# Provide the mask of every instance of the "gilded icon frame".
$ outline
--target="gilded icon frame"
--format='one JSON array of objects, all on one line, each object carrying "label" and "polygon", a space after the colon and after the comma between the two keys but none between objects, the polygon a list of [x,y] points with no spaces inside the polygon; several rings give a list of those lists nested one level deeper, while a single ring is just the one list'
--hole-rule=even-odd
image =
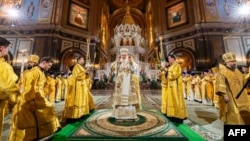
[{"label": "gilded icon frame", "polygon": [[167,16],[167,26],[168,28],[172,28],[180,26],[186,24],[188,21],[187,12],[186,1],[183,1],[179,2],[166,8]]},{"label": "gilded icon frame", "polygon": [[69,14],[68,18],[69,24],[79,28],[81,28],[85,30],[89,29],[88,28],[89,14],[88,16],[89,12],[89,11],[86,7],[82,6],[79,4],[72,2],[71,1],[69,8]]}]

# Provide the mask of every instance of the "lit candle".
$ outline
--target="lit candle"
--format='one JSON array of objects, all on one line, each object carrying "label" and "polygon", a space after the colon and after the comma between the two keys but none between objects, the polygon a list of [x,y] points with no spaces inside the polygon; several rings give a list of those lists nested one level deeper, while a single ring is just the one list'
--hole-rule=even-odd
[{"label": "lit candle", "polygon": [[21,71],[20,69],[21,73],[20,71],[21,78],[22,77],[24,69],[24,58],[21,63]]}]

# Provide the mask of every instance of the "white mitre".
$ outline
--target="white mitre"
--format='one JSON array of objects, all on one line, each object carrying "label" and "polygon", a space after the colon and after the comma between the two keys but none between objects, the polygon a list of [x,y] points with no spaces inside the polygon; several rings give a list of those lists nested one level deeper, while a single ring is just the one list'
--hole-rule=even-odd
[{"label": "white mitre", "polygon": [[126,48],[121,48],[120,50],[120,54],[128,54],[128,51],[130,51]]}]

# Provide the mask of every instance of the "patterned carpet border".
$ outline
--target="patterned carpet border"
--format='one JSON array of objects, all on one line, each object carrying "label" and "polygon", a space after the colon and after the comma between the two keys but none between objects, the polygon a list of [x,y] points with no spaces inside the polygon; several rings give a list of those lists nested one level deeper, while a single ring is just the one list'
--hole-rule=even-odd
[{"label": "patterned carpet border", "polygon": [[[141,90],[141,97],[143,109],[154,110],[152,109],[160,111],[161,97],[161,91],[159,90]],[[198,124],[193,120],[189,118],[188,117],[187,123],[186,123],[189,127],[209,141],[219,141],[221,140],[221,136],[216,133],[209,131]],[[94,95],[99,97],[97,101],[98,101],[96,104],[96,109],[105,109],[112,108],[112,95],[113,91],[112,90],[105,93],[102,92],[104,91],[95,91]],[[189,105],[187,106],[195,106],[199,105],[200,107],[199,103],[195,103],[197,104]],[[100,96],[102,97],[100,99],[99,95]]]},{"label": "patterned carpet border", "polygon": [[81,139],[88,140],[118,140],[146,140],[144,139],[151,140],[167,140],[171,141],[172,140],[185,141],[189,140],[180,132],[179,132],[175,125],[168,121],[166,117],[157,111],[150,111],[142,110],[137,112],[138,118],[137,120],[131,121],[127,124],[122,124],[129,121],[124,121],[114,120],[110,117],[111,113],[111,109],[104,109],[100,110],[97,110],[80,125],[77,130],[74,131],[66,140],[77,140]]}]

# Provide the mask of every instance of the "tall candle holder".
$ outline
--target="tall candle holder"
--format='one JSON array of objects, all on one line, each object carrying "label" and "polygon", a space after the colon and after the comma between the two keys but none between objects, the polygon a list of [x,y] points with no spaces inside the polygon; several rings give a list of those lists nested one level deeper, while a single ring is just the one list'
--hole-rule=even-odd
[{"label": "tall candle holder", "polygon": [[88,37],[87,42],[87,49],[86,62],[86,66],[85,66],[89,71],[91,69],[91,65],[90,54],[90,48],[89,50],[90,44],[90,40]]},{"label": "tall candle holder", "polygon": [[25,49],[21,50],[18,52],[22,54],[21,66],[20,73],[21,77],[22,75],[24,70],[25,62],[26,57],[25,59],[26,56],[26,53],[29,51]]}]

